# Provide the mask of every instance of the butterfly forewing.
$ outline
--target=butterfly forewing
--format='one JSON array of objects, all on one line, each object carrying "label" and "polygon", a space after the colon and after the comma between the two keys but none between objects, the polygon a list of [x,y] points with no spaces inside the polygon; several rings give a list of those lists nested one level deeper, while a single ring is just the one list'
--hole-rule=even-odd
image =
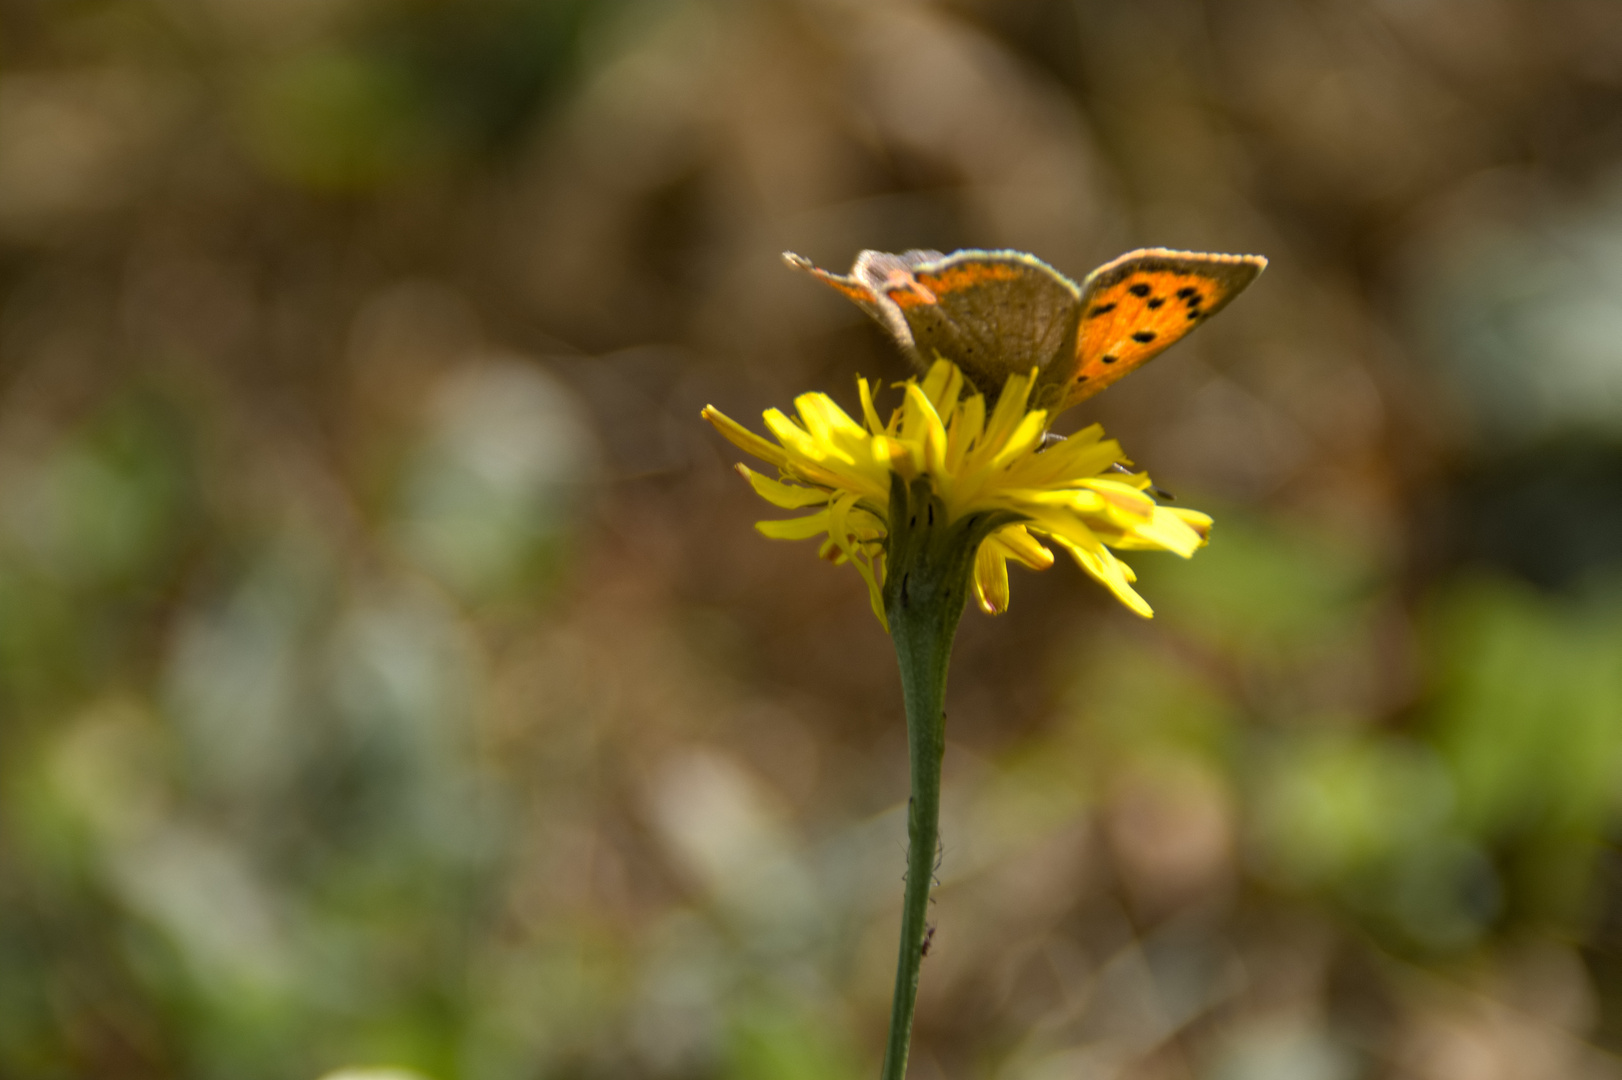
[{"label": "butterfly forewing", "polygon": [[1261,256],[1208,254],[1148,249],[1127,254],[1095,270],[1083,283],[1080,327],[1076,344],[1076,373],[1065,403],[1072,404],[1098,392],[1167,348],[1223,307],[1255,279],[1267,263]]},{"label": "butterfly forewing", "polygon": [[783,257],[789,266],[807,272],[852,300],[871,317],[886,327],[904,351],[912,353],[914,349],[910,331],[898,308],[875,287],[875,283],[883,281],[897,270],[907,267],[907,257],[916,254],[926,254],[938,257],[938,253],[908,253],[905,257],[867,250],[860,253],[850,275],[838,275],[816,267],[809,259],[791,252],[784,252]]}]

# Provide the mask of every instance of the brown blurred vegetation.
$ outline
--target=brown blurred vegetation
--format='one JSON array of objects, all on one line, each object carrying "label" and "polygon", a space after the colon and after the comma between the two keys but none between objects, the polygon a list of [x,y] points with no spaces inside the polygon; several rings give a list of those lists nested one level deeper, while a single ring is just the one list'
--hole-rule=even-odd
[{"label": "brown blurred vegetation", "polygon": [[893,660],[856,576],[750,530],[761,510],[697,411],[709,402],[742,419],[816,388],[852,403],[854,373],[902,377],[902,362],[855,309],[779,265],[786,248],[838,269],[861,248],[1014,247],[1076,275],[1134,245],[1266,253],[1272,269],[1214,324],[1067,420],[1102,420],[1158,482],[1218,519],[1213,545],[1190,562],[1137,557],[1155,622],[1127,616],[1071,567],[1017,576],[1009,615],[965,618],[950,697],[944,857],[912,1076],[1012,1080],[1549,1080],[1622,1074],[1622,806],[1622,9],[1612,0],[896,0],[5,0],[0,5],[0,1077],[313,1078],[345,1064],[395,1064],[434,1078],[824,1078],[876,1071],[900,899],[906,754]]}]

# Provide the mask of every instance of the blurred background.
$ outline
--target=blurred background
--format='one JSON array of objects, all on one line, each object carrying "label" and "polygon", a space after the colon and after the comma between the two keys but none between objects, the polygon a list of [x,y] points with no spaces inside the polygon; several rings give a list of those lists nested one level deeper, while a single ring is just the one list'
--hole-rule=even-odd
[{"label": "blurred background", "polygon": [[697,419],[706,402],[747,421],[811,388],[855,406],[853,375],[904,378],[903,361],[852,305],[780,265],[784,248],[842,270],[862,247],[1028,249],[1073,276],[1136,245],[1266,253],[1272,269],[1220,319],[1063,423],[1102,422],[1180,503],[1216,514],[1214,542],[1193,560],[1135,556],[1156,620],[1139,622],[1068,564],[1015,578],[1007,616],[965,616],[950,693],[944,853],[911,1075],[918,1080],[1541,1080],[1622,1076],[1622,94],[1622,11],[1613,0],[5,0],[0,5],[0,1077],[311,1079],[344,1066],[392,1066],[432,1080],[817,1080],[876,1074],[888,1012],[904,855],[905,742],[894,660],[857,575],[750,529],[768,511],[728,468],[740,456]]}]

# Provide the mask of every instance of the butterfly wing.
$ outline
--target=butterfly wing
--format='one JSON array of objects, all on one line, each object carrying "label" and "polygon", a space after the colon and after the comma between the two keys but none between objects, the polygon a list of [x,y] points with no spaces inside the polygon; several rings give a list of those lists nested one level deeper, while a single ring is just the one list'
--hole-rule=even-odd
[{"label": "butterfly wing", "polygon": [[910,279],[911,266],[941,258],[941,253],[932,251],[909,251],[899,256],[865,249],[859,255],[849,275],[838,275],[817,267],[808,259],[793,252],[783,252],[783,258],[790,267],[807,272],[849,298],[888,330],[909,356],[917,354],[910,328],[899,307],[886,296],[885,285],[892,280]]},{"label": "butterfly wing", "polygon": [[1065,401],[1066,406],[1090,397],[1151,359],[1221,309],[1251,283],[1268,264],[1262,256],[1194,253],[1157,248],[1130,252],[1094,270],[1083,283],[1080,326],[1076,341],[1074,374]]},{"label": "butterfly wing", "polygon": [[1013,251],[969,251],[943,256],[936,252],[912,251],[899,255],[873,251],[862,251],[849,275],[841,276],[820,270],[798,255],[784,254],[790,265],[809,272],[846,295],[889,329],[921,372],[941,356],[954,361],[977,388],[993,398],[1012,373],[1070,363],[1080,310],[1080,292],[1075,284],[1033,256]]},{"label": "butterfly wing", "polygon": [[1033,256],[1013,251],[963,251],[912,268],[913,283],[888,292],[908,323],[922,361],[927,365],[940,356],[955,362],[976,387],[993,398],[1012,374],[1029,374],[1033,368],[1047,371],[1057,362],[1068,363],[1080,312],[1080,292],[1075,284]]}]

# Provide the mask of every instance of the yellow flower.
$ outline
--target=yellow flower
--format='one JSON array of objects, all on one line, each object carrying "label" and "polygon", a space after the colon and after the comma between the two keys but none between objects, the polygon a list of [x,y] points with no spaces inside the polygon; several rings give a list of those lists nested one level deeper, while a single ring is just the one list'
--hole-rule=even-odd
[{"label": "yellow flower", "polygon": [[1187,558],[1206,542],[1211,520],[1205,513],[1156,505],[1147,474],[1121,470],[1130,463],[1097,424],[1056,443],[1046,439],[1049,411],[1027,408],[1035,376],[1011,376],[988,417],[984,395],[973,392],[956,366],[945,360],[936,362],[925,377],[903,383],[905,399],[884,424],[878,417],[869,381],[858,379],[864,423],[857,423],[824,393],[806,393],[796,399],[797,421],[774,408],[763,415],[775,443],[753,433],[710,406],[701,413],[732,443],[778,469],[777,479],[739,465],[738,470],[764,499],[784,509],[816,509],[806,516],[758,522],[761,533],[780,540],[825,537],[820,554],[832,562],[853,564],[867,582],[875,614],[886,623],[882,594],[892,473],[909,482],[927,476],[950,521],[984,510],[1015,518],[980,543],[972,582],[981,609],[995,615],[1009,604],[1008,560],[1042,571],[1055,561],[1044,541],[1061,548],[1135,613],[1149,618],[1153,611],[1131,586],[1136,576],[1109,548],[1169,550]]}]

